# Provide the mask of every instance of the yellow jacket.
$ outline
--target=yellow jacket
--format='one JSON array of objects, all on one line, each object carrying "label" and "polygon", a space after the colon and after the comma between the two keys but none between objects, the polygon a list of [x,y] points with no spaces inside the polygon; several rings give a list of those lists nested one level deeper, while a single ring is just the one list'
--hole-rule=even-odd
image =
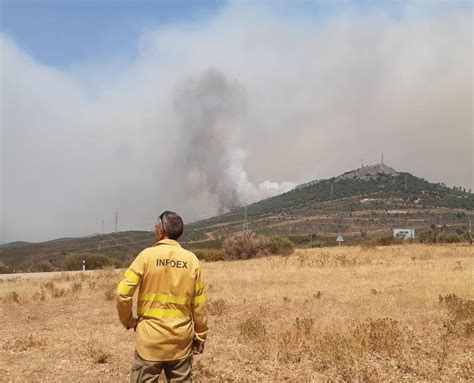
[{"label": "yellow jacket", "polygon": [[128,329],[135,326],[135,321],[132,310],[134,293],[138,286],[138,299],[137,312],[139,321],[136,327],[136,348],[138,353],[143,359],[153,361],[163,361],[183,359],[192,352],[192,344],[194,339],[200,342],[205,342],[208,329],[207,323],[206,295],[204,282],[199,261],[193,253],[182,248],[176,240],[164,239],[141,252],[126,271],[117,289],[117,309],[121,323]]}]

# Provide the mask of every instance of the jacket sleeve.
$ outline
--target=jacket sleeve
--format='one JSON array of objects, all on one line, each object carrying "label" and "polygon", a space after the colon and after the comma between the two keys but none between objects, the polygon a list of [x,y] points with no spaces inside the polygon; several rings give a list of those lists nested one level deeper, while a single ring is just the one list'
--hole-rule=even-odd
[{"label": "jacket sleeve", "polygon": [[192,313],[194,325],[195,338],[200,342],[205,342],[207,335],[208,330],[207,321],[207,299],[206,288],[202,273],[199,265],[196,271],[196,282],[195,295],[193,300],[192,309]]},{"label": "jacket sleeve", "polygon": [[133,296],[137,288],[141,283],[143,275],[143,268],[142,253],[136,258],[125,272],[122,279],[117,288],[117,302],[116,306],[120,321],[124,327],[128,329],[134,327],[135,327],[136,319],[134,318],[132,309],[133,305]]}]

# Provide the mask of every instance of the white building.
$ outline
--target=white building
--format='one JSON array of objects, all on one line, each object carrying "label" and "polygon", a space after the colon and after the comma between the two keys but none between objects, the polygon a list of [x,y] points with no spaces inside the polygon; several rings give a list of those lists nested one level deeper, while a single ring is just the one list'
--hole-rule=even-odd
[{"label": "white building", "polygon": [[396,238],[402,238],[406,239],[411,238],[415,238],[415,229],[408,229],[396,228],[398,229],[393,229],[393,236]]}]

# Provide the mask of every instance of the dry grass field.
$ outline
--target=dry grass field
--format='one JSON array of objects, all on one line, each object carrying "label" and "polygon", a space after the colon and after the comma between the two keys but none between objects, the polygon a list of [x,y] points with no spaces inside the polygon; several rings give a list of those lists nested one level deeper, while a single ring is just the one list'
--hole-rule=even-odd
[{"label": "dry grass field", "polygon": [[[474,375],[474,312],[473,291],[474,249],[467,246],[435,246],[409,245],[371,249],[339,248],[299,250],[289,257],[270,257],[244,261],[205,263],[203,267],[208,286],[210,334],[205,353],[195,358],[195,381],[238,382],[421,381],[469,381]],[[0,381],[29,382],[122,382],[127,380],[134,347],[134,335],[120,327],[115,310],[114,291],[122,272],[113,270],[91,273],[63,274],[47,277],[25,276],[19,279],[0,279]]]}]

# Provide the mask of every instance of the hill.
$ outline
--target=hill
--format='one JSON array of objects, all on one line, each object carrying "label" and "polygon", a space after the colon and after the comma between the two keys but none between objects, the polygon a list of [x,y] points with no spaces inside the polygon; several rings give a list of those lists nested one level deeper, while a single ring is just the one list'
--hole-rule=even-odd
[{"label": "hill", "polygon": [[[182,239],[186,246],[194,249],[218,246],[224,238],[247,227],[251,230],[264,235],[286,235],[299,245],[321,242],[327,245],[335,245],[335,239],[340,233],[344,237],[345,243],[390,236],[393,228],[414,228],[417,233],[430,230],[447,233],[462,233],[467,230],[470,216],[474,221],[474,194],[461,188],[450,188],[441,183],[432,183],[406,172],[399,172],[383,163],[360,168],[329,179],[317,180],[300,185],[286,193],[266,199],[212,218],[188,224]],[[0,274],[2,269],[1,262],[11,269],[44,271],[57,267],[68,257],[76,255],[105,254],[112,259],[111,264],[126,264],[143,248],[154,243],[154,234],[140,230],[76,238],[66,238],[40,243],[26,243],[16,242],[0,246]]]},{"label": "hill", "polygon": [[334,237],[341,234],[347,237],[362,236],[378,236],[389,235],[393,227],[410,227],[419,230],[439,229],[448,232],[460,232],[466,229],[469,222],[467,216],[474,213],[474,194],[461,188],[450,188],[441,183],[432,183],[406,172],[399,172],[383,163],[357,169],[329,179],[318,180],[303,184],[286,193],[254,203],[244,208],[235,209],[231,212],[190,225],[188,229],[190,240],[197,241],[223,238],[233,232],[240,230],[245,222],[246,214],[249,229],[259,233],[309,237],[313,236]]}]

